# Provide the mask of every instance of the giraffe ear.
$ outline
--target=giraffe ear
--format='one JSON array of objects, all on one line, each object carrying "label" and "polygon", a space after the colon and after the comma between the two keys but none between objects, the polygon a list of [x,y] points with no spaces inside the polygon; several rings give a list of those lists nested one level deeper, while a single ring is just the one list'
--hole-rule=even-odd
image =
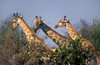
[{"label": "giraffe ear", "polygon": [[43,24],[45,21],[46,20],[43,20]]},{"label": "giraffe ear", "polygon": [[41,19],[41,15],[39,18]]},{"label": "giraffe ear", "polygon": [[23,18],[23,16],[20,16],[20,18]]}]

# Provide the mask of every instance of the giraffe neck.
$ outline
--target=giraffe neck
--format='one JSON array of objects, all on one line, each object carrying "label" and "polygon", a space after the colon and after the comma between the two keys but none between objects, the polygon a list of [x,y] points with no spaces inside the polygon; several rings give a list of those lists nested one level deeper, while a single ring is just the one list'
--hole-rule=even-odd
[{"label": "giraffe neck", "polygon": [[[67,28],[70,35],[73,40],[75,40],[77,37],[79,40],[80,37],[78,33],[70,23],[66,23],[66,28]],[[82,38],[82,46],[85,47],[90,47],[88,46],[92,47],[91,50],[92,51],[93,50],[94,52],[95,48],[92,43],[88,40],[84,38]]]},{"label": "giraffe neck", "polygon": [[79,34],[77,32],[74,28],[70,23],[66,23],[66,28],[67,28],[70,35],[73,40],[77,39],[75,38],[80,38]]},{"label": "giraffe neck", "polygon": [[24,20],[20,19],[18,21],[19,24],[22,28],[26,36],[28,42],[30,43],[34,42],[41,43],[42,46],[47,50],[48,50],[47,46],[45,44],[41,39],[37,37],[34,31],[26,24]]},{"label": "giraffe neck", "polygon": [[57,45],[62,46],[64,45],[68,45],[68,38],[61,35],[52,29],[44,23],[41,23],[40,27],[46,35],[54,41]]},{"label": "giraffe neck", "polygon": [[[70,23],[66,23],[66,28],[67,28],[70,35],[73,40],[77,39],[75,38],[80,38],[79,34],[78,33]],[[86,48],[87,46],[87,48],[90,47],[91,47],[90,52],[91,50],[91,54],[96,55],[98,55],[94,53],[96,53],[95,50],[96,52],[95,48],[92,43],[88,40],[84,38],[82,38],[82,46]],[[100,58],[96,57],[97,61],[98,65],[99,64]]]},{"label": "giraffe neck", "polygon": [[[29,43],[30,42],[35,41],[34,35],[37,39],[39,39],[32,30],[26,23],[24,20],[20,19],[18,21],[19,25],[23,28],[22,29],[24,32]],[[40,41],[42,41],[41,39]],[[32,38],[32,39],[31,40],[31,38]]]}]

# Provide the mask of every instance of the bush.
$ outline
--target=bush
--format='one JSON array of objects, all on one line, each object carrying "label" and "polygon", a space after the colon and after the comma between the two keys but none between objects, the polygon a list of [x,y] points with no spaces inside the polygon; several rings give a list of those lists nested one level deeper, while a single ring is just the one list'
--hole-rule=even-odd
[{"label": "bush", "polygon": [[69,46],[67,47],[61,47],[61,46],[57,48],[55,52],[52,52],[51,59],[50,61],[53,62],[54,65],[67,65],[65,64],[70,65],[68,64],[73,65],[86,65],[90,59],[91,57],[92,59],[92,55],[90,53],[90,48],[86,49],[87,48],[82,48],[81,39],[75,39],[77,40],[72,40],[69,42]]}]

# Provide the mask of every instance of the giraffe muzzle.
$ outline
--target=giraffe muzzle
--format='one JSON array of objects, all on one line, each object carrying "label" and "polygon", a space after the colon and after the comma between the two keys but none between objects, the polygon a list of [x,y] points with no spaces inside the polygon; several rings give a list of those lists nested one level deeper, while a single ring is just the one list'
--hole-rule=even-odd
[{"label": "giraffe muzzle", "polygon": [[58,25],[57,25],[53,28],[58,28]]}]

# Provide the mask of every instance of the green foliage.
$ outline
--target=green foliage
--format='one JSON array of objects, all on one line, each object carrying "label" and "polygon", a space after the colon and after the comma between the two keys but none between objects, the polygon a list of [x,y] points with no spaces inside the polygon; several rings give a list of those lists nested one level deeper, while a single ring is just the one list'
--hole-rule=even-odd
[{"label": "green foliage", "polygon": [[96,49],[96,50],[100,51],[100,29],[93,29],[88,31],[89,35],[88,33],[89,36],[88,37],[89,41],[90,39],[91,41],[94,45]]},{"label": "green foliage", "polygon": [[[80,25],[83,25],[83,26],[80,30],[80,32],[84,38],[85,38],[91,41],[95,47],[96,49],[96,50],[100,51],[100,20],[95,19],[94,21],[93,19],[93,24],[89,25],[85,23],[87,22],[85,21]],[[83,23],[84,23],[85,24],[83,24]]]},{"label": "green foliage", "polygon": [[77,40],[72,40],[69,42],[69,46],[67,48],[65,47],[58,47],[55,52],[52,53],[51,58],[51,62],[55,63],[53,64],[56,65],[67,65],[65,64],[70,65],[68,64],[73,65],[86,65],[87,62],[88,64],[88,62],[92,56],[90,53],[90,48],[86,49],[87,48],[82,48],[81,41],[81,39],[75,39]]}]

